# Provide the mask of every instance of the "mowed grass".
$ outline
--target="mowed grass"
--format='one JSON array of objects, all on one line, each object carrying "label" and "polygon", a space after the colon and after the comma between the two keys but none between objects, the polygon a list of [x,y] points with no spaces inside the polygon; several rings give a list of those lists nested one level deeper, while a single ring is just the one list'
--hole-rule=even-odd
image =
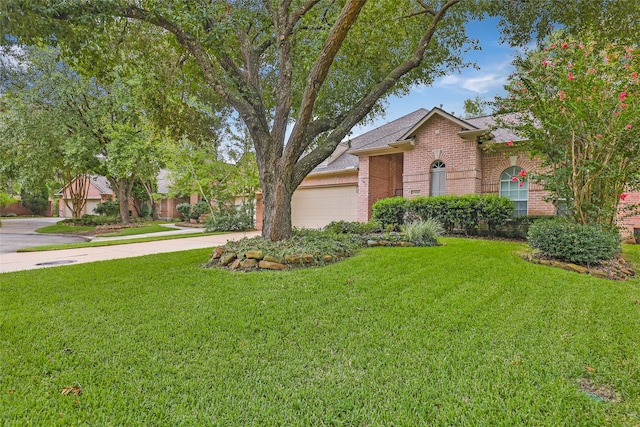
[{"label": "mowed grass", "polygon": [[[324,268],[247,274],[199,268],[211,251],[201,250],[0,275],[0,418],[4,425],[447,425],[499,426],[530,425],[637,426],[640,422],[640,279],[617,283],[524,262],[513,253],[524,245],[494,241],[446,239],[446,246],[431,248],[377,248],[364,250],[354,257]],[[580,389],[585,381],[615,397],[612,403]],[[625,248],[629,257],[640,263],[640,246]],[[81,395],[61,395],[65,386],[82,388]]]}]

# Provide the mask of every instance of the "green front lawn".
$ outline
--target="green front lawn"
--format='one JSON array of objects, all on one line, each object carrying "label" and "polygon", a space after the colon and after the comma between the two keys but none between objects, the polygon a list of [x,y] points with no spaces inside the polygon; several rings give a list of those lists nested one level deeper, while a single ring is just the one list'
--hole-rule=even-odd
[{"label": "green front lawn", "polygon": [[117,232],[102,234],[97,235],[97,237],[107,237],[128,236],[142,234],[156,233],[159,232],[174,231],[176,228],[165,227],[158,224],[153,223],[139,227],[129,228],[124,228]]},{"label": "green front lawn", "polygon": [[[430,248],[375,248],[361,251],[357,256],[325,268],[246,274],[199,268],[211,251],[201,250],[0,275],[0,423],[4,425],[477,425],[595,425],[637,426],[640,422],[640,278],[618,283],[527,263],[514,254],[522,244],[481,240],[445,239],[446,246]],[[640,264],[640,246],[626,248],[629,257]],[[83,390],[79,396],[61,394],[67,386]]]},{"label": "green front lawn", "polygon": [[[173,230],[172,228],[164,227],[158,224],[152,223],[138,227],[125,228],[117,232],[103,234],[99,234],[98,237],[106,237],[127,236],[141,234],[153,233]],[[36,230],[39,233],[70,234],[95,230],[96,226],[86,226],[68,225],[58,222],[56,224],[40,228]]]}]

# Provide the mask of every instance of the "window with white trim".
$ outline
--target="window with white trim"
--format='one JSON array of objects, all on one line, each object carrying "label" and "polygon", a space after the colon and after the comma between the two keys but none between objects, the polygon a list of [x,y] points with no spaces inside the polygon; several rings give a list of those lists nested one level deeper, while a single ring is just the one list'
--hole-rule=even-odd
[{"label": "window with white trim", "polygon": [[434,196],[441,195],[445,194],[446,190],[446,170],[444,162],[437,160],[433,162],[430,168],[430,196]]},{"label": "window with white trim", "polygon": [[513,201],[514,201],[515,207],[514,216],[525,216],[528,212],[528,180],[523,168],[517,166],[513,166],[504,170],[500,176],[500,196],[507,197]]}]

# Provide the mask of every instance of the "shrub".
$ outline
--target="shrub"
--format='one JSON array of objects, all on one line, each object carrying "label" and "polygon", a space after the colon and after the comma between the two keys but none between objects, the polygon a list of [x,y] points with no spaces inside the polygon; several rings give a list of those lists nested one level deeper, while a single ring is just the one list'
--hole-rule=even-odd
[{"label": "shrub", "polygon": [[143,204],[140,208],[139,213],[140,217],[143,218],[147,218],[151,217],[151,209],[147,204]]},{"label": "shrub", "polygon": [[213,214],[204,220],[207,232],[222,231],[242,231],[252,229],[254,228],[254,218],[249,209],[248,209],[243,206],[223,206],[225,205],[216,207]]},{"label": "shrub", "polygon": [[108,200],[110,201],[98,203],[93,210],[96,214],[100,215],[111,216],[117,216],[119,213],[119,205],[120,207],[119,201]]},{"label": "shrub", "polygon": [[323,230],[330,233],[339,234],[356,234],[361,235],[365,234],[382,232],[384,228],[381,223],[376,221],[362,222],[352,221],[354,222],[344,221],[333,221],[324,227]]},{"label": "shrub", "polygon": [[75,219],[71,218],[63,220],[62,224],[69,225],[94,226],[101,225],[114,224],[118,224],[119,220],[117,216],[98,215],[94,215],[85,214],[81,218]]},{"label": "shrub", "polygon": [[394,198],[381,199],[374,203],[372,207],[372,219],[380,223],[384,227],[390,226],[394,228],[399,228],[400,225],[404,224],[404,219],[407,200],[401,197],[392,197]]},{"label": "shrub", "polygon": [[492,195],[466,195],[462,196],[448,195],[442,195],[431,197],[418,197],[407,201],[406,206],[407,211],[405,218],[407,222],[432,218],[437,219],[449,234],[456,228],[463,229],[466,234],[477,234],[481,222],[486,222],[492,234],[497,227],[507,222],[513,213],[514,208],[513,203],[509,198]]},{"label": "shrub", "polygon": [[563,217],[551,220],[543,221],[537,221],[530,226],[528,235],[529,245],[533,248],[539,249],[543,255],[565,261],[584,264],[598,263],[605,260],[610,260],[621,250],[619,234],[615,231],[606,229],[596,225],[586,225],[571,223]]},{"label": "shrub", "polygon": [[191,215],[191,205],[188,203],[181,203],[176,206],[176,210],[180,213],[185,220],[189,219]]},{"label": "shrub", "polygon": [[191,208],[190,218],[197,220],[203,215],[211,213],[211,207],[209,203],[205,201],[200,201],[193,205]]},{"label": "shrub", "polygon": [[487,195],[482,197],[480,201],[481,207],[481,217],[486,220],[489,230],[493,232],[499,227],[504,225],[512,218],[515,207],[513,201],[506,197],[502,197],[495,195]]},{"label": "shrub", "polygon": [[442,226],[437,220],[430,218],[426,220],[413,222],[405,225],[401,227],[406,239],[418,246],[435,246],[439,245],[438,238],[444,231]]}]

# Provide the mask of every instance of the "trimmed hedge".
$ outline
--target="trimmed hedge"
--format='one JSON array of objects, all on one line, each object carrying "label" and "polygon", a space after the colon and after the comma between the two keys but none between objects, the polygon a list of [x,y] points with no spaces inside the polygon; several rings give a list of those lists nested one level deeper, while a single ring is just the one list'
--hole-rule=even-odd
[{"label": "trimmed hedge", "polygon": [[537,221],[530,226],[528,235],[529,245],[533,248],[538,249],[543,255],[553,258],[574,263],[585,264],[596,264],[602,261],[609,260],[621,251],[620,237],[617,231],[605,229],[596,225],[585,225],[572,223],[564,218]]},{"label": "trimmed hedge", "polygon": [[372,220],[380,223],[384,227],[391,227],[399,229],[399,226],[405,223],[404,219],[406,210],[407,199],[400,197],[394,197],[392,198],[382,199],[375,202],[372,208]]},{"label": "trimmed hedge", "polygon": [[468,195],[462,196],[442,195],[431,197],[420,197],[409,199],[397,197],[380,200],[373,205],[372,212],[372,217],[386,227],[392,226],[397,228],[403,224],[433,218],[442,224],[446,232],[450,233],[455,229],[462,229],[468,234],[477,234],[481,223],[486,223],[490,231],[494,231],[499,227],[505,225],[512,215],[515,207],[510,199],[493,195]]}]

